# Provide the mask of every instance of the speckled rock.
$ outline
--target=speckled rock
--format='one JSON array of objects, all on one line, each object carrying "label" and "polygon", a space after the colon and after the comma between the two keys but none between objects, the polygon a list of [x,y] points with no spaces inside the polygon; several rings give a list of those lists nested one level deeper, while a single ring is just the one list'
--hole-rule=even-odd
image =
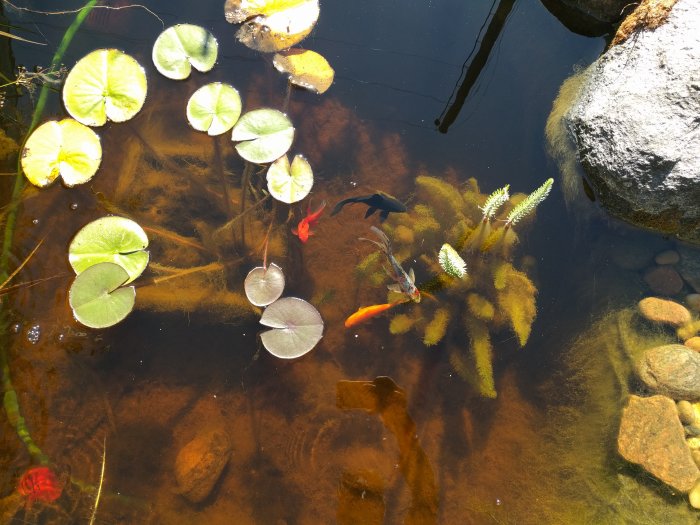
[{"label": "speckled rock", "polygon": [[659,266],[648,269],[644,274],[644,280],[647,284],[653,293],[660,295],[671,296],[680,293],[684,285],[683,280],[678,272],[671,266]]},{"label": "speckled rock", "polygon": [[689,501],[691,506],[696,509],[700,509],[700,482],[698,482],[692,489],[689,494]]},{"label": "speckled rock", "polygon": [[676,344],[671,344],[653,348],[646,350],[636,365],[637,375],[646,386],[654,393],[664,395],[674,399],[693,401],[700,399],[700,354],[682,345]]},{"label": "speckled rock", "polygon": [[674,327],[680,327],[691,321],[691,315],[688,309],[680,304],[670,300],[654,297],[648,297],[641,300],[638,304],[639,311],[644,318],[651,322],[670,325]]},{"label": "speckled rock", "polygon": [[232,449],[230,439],[226,433],[217,429],[210,429],[201,432],[180,450],[175,461],[175,476],[178,486],[178,492],[191,501],[197,503],[205,499],[210,493],[220,476],[230,457]]},{"label": "speckled rock", "polygon": [[674,401],[664,396],[655,396],[644,398],[632,395],[623,411],[618,438],[618,451],[626,460],[639,465],[657,478],[680,492],[687,493],[693,488],[700,475],[700,471],[692,458],[690,450],[685,443],[683,427],[678,419]]},{"label": "speckled rock", "polygon": [[682,245],[678,247],[681,257],[681,261],[677,267],[682,277],[695,291],[700,293],[700,249],[688,246]]},{"label": "speckled rock", "polygon": [[680,256],[678,252],[674,250],[666,250],[656,255],[654,259],[657,265],[672,265],[677,264],[680,260]]},{"label": "speckled rock", "polygon": [[684,343],[685,346],[697,352],[700,352],[700,338],[699,336],[695,336],[686,340]]}]

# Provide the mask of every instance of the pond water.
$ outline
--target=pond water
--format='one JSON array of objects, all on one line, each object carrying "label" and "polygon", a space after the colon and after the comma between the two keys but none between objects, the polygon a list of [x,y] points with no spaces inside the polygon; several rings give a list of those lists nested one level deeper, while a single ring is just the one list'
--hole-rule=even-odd
[{"label": "pond water", "polygon": [[[405,318],[445,314],[448,333],[435,346],[425,347],[421,330],[391,335],[392,312],[347,329],[342,321],[361,306],[386,302],[386,280],[356,269],[374,248],[357,237],[371,237],[370,225],[379,225],[377,214],[365,219],[366,205],[347,206],[339,215],[324,214],[305,245],[290,230],[306,212],[306,201],[290,206],[263,202],[230,229],[219,229],[245,208],[240,188],[243,165],[227,135],[214,139],[190,129],[184,117],[185,101],[202,83],[228,81],[240,91],[245,109],[284,106],[286,82],[266,58],[239,44],[219,2],[143,2],[144,8],[94,11],[76,34],[62,62],[69,67],[93,48],[116,47],[134,56],[146,70],[150,90],[143,110],[131,121],[98,129],[105,157],[97,176],[86,186],[23,191],[12,246],[12,269],[43,239],[43,244],[15,280],[35,283],[1,296],[8,316],[4,337],[8,366],[26,426],[64,484],[64,494],[54,503],[25,506],[15,487],[33,460],[3,413],[0,423],[0,517],[8,523],[89,523],[105,456],[103,484],[94,524],[519,523],[697,523],[685,500],[618,459],[614,447],[620,409],[629,386],[622,351],[631,308],[649,291],[642,277],[654,254],[679,247],[673,242],[612,221],[585,197],[565,203],[559,169],[546,153],[544,127],[561,82],[600,55],[606,41],[573,34],[538,2],[363,1],[322,3],[320,21],[302,45],[324,55],[335,69],[335,84],[322,96],[294,89],[287,110],[298,132],[291,153],[304,152],[316,173],[311,206],[383,190],[412,205],[428,203],[446,235],[450,215],[416,185],[416,176],[433,176],[461,189],[487,194],[510,183],[511,193],[529,193],[553,176],[554,187],[506,259],[528,276],[518,287],[536,286],[537,314],[524,348],[503,319],[490,330],[495,398],[480,396],[464,364],[477,331],[465,302],[439,290],[419,304],[400,305]],[[129,216],[143,225],[150,238],[151,264],[137,286],[137,307],[122,324],[103,330],[86,329],[75,321],[66,298],[73,275],[67,259],[67,244],[85,223],[111,213]],[[285,269],[286,295],[305,298],[318,307],[325,323],[324,337],[312,352],[296,360],[280,360],[267,353],[256,336],[262,328],[242,295],[244,274],[263,261],[262,245],[270,226],[269,259]],[[151,62],[152,43],[165,26],[186,22],[207,27],[219,40],[220,57],[213,71],[176,82],[160,76]],[[47,47],[14,41],[4,48],[3,65],[46,65],[74,15],[47,15],[5,7],[5,16]],[[219,463],[230,449],[228,464],[198,502],[184,496],[176,472],[184,463]],[[402,245],[406,266],[415,265],[419,285],[430,278],[425,256],[436,259],[438,248],[413,231]],[[18,140],[31,119],[32,98],[6,98],[2,126]],[[58,94],[50,95],[44,118],[65,118]],[[465,97],[474,60],[489,45],[488,58]],[[36,11],[55,10],[55,2],[22,2]],[[201,270],[161,282],[152,279],[178,272],[172,268]],[[12,177],[2,177],[3,204],[10,200]],[[400,219],[392,217],[385,225],[396,236]],[[495,12],[504,23],[489,26]],[[489,265],[476,256],[468,265]],[[62,1],[62,10],[81,6]]]}]

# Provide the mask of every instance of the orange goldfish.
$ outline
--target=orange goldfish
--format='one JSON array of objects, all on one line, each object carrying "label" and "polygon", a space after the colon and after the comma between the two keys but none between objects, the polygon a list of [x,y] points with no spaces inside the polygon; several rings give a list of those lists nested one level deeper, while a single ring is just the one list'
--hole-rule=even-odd
[{"label": "orange goldfish", "polygon": [[298,236],[301,242],[306,243],[310,235],[314,235],[310,228],[312,226],[317,222],[326,205],[326,201],[323,201],[320,207],[315,212],[311,212],[310,201],[307,210],[307,217],[302,218],[297,227],[292,229],[292,233]]},{"label": "orange goldfish", "polygon": [[60,497],[62,492],[62,487],[53,471],[49,467],[43,466],[37,466],[31,468],[24,473],[20,479],[18,485],[18,492],[22,495],[28,497],[27,504],[30,505],[35,501],[39,501],[45,503],[51,503]]},{"label": "orange goldfish", "polygon": [[407,301],[398,301],[398,302],[374,305],[360,308],[357,311],[347,318],[344,325],[348,328],[365,321],[366,320],[376,316],[385,311],[393,307]]}]

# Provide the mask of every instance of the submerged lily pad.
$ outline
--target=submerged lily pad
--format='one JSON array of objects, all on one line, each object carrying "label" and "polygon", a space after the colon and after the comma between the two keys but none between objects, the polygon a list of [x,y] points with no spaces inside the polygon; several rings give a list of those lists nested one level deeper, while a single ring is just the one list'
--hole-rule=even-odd
[{"label": "submerged lily pad", "polygon": [[293,297],[287,297],[275,301],[266,308],[260,320],[261,324],[274,328],[261,334],[261,339],[266,349],[273,355],[280,358],[289,359],[300,357],[313,349],[322,337],[324,325],[323,321],[319,313],[313,305],[301,299]]},{"label": "submerged lily pad", "polygon": [[216,63],[218,52],[218,43],[215,37],[208,31],[202,27],[190,24],[179,24],[168,28],[159,35],[154,44],[152,54],[153,62],[160,73],[169,78],[178,80],[187,78],[190,74],[192,66],[200,72],[210,71]]},{"label": "submerged lily pad", "polygon": [[225,4],[225,15],[228,22],[235,23],[245,22],[235,36],[246,46],[256,51],[267,52],[276,52],[290,47],[298,43],[310,34],[319,16],[319,0],[227,0]]},{"label": "submerged lily pad", "polygon": [[133,309],[135,302],[135,290],[133,286],[122,287],[129,279],[129,274],[119,265],[107,262],[103,262],[90,267],[76,277],[69,291],[69,303],[77,320],[84,325],[93,328],[104,328],[115,325],[124,319]]},{"label": "submerged lily pad", "polygon": [[116,49],[100,49],[90,53],[81,59],[68,74],[63,90],[63,98],[66,109],[73,118],[88,126],[102,126],[109,119],[115,122],[122,122],[130,119],[136,115],[143,105],[147,91],[147,82],[144,70],[134,58]]},{"label": "submerged lily pad", "polygon": [[102,150],[99,136],[91,129],[73,119],[65,119],[60,121],[49,121],[36,128],[26,141],[21,158],[22,169],[28,179],[32,184],[42,187],[49,185],[60,175],[66,186],[72,186],[84,183],[91,179],[96,172],[101,162]]},{"label": "submerged lily pad", "polygon": [[264,163],[274,161],[286,153],[291,146],[294,136],[294,128],[288,117],[283,113],[274,109],[264,108],[251,111],[243,115],[233,128],[232,135],[232,140],[238,142],[235,147],[239,154],[246,160],[256,163]]},{"label": "submerged lily pad", "polygon": [[321,94],[328,90],[332,84],[334,79],[334,70],[323,56],[311,50],[294,49],[290,49],[276,54],[273,58],[273,64],[278,71],[289,74],[289,79],[291,83],[301,87],[315,92]]},{"label": "submerged lily pad", "polygon": [[244,285],[245,292],[248,299],[254,306],[266,306],[277,300],[281,295],[284,289],[285,283],[284,275],[281,268],[272,262],[267,268],[263,267],[256,267],[249,272],[245,280]]},{"label": "submerged lily pad", "polygon": [[69,261],[75,272],[80,274],[90,267],[102,262],[112,262],[122,267],[129,275],[127,283],[132,281],[142,273],[149,261],[149,254],[145,249],[148,245],[148,239],[142,228],[132,220],[116,216],[108,216],[96,220],[83,227],[74,237],[69,247]]},{"label": "submerged lily pad", "polygon": [[295,156],[290,166],[288,158],[284,155],[272,163],[267,173],[267,182],[270,193],[274,198],[288,204],[297,202],[305,198],[309,193],[313,185],[313,173],[310,165],[306,159],[300,155]]},{"label": "submerged lily pad", "polygon": [[240,117],[242,105],[240,96],[238,91],[230,85],[217,82],[205,85],[197,90],[190,98],[187,105],[187,119],[195,130],[205,131],[211,136],[219,135],[230,130]]}]

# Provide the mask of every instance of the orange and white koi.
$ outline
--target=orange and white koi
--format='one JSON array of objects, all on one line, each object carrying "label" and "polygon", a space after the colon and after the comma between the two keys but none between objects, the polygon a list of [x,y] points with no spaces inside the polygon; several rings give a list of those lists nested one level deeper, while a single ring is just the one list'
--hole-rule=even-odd
[{"label": "orange and white koi", "polygon": [[374,305],[360,308],[345,320],[344,326],[348,328],[365,321],[380,314],[381,313],[393,307],[407,301],[399,301],[397,302]]},{"label": "orange and white koi", "polygon": [[391,270],[385,269],[389,275],[397,283],[386,286],[391,291],[404,294],[414,302],[420,302],[421,298],[421,293],[415,285],[415,276],[412,268],[407,272],[403,269],[394,256],[392,251],[391,242],[384,232],[373,225],[370,229],[380,238],[380,242],[364,238],[359,238],[376,244],[386,256],[391,266]]},{"label": "orange and white koi", "polygon": [[310,228],[312,226],[317,222],[326,205],[326,201],[323,201],[320,207],[315,212],[311,212],[310,203],[309,203],[306,216],[300,220],[297,227],[292,229],[292,233],[298,236],[302,243],[306,243],[310,235],[314,235]]}]

